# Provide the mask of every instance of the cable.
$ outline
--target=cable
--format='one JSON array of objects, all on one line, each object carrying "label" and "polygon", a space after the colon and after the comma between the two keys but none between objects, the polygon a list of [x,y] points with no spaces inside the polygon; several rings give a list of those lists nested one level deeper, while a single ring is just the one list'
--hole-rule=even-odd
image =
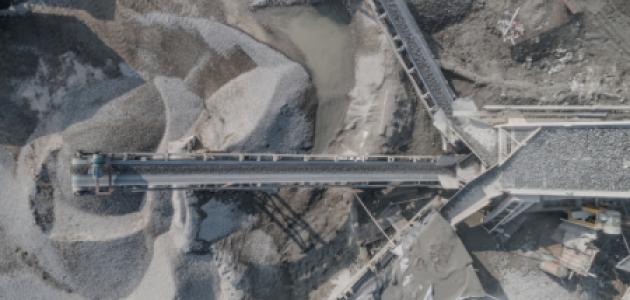
[{"label": "cable", "polygon": [[394,242],[386,233],[378,223],[363,202],[355,192],[354,194],[355,198],[356,198],[373,222],[393,247],[396,247],[396,244]]}]

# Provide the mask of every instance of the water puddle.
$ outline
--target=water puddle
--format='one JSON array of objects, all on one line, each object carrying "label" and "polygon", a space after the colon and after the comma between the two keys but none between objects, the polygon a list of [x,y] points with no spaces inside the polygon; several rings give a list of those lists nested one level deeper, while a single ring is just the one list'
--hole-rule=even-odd
[{"label": "water puddle", "polygon": [[354,58],[355,46],[350,30],[350,18],[339,4],[326,4],[325,5],[270,8],[256,12],[258,21],[273,34],[290,40],[301,53],[301,57],[290,57],[306,67],[311,76],[317,92],[318,106],[316,121],[314,153],[325,151],[328,144],[335,136],[343,122],[349,103],[348,93],[354,84]]}]

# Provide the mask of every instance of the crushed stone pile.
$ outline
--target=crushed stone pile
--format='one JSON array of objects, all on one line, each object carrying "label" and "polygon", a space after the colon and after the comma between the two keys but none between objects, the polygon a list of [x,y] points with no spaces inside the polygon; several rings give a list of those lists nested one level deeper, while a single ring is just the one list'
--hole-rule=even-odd
[{"label": "crushed stone pile", "polygon": [[[96,18],[65,2],[39,3],[33,5],[39,13],[1,19],[2,56],[17,57],[12,60],[3,59],[0,86],[3,117],[0,121],[0,235],[2,239],[0,265],[0,290],[2,295],[42,297],[50,299],[180,297],[184,298],[215,295],[219,298],[241,298],[240,283],[222,276],[231,272],[241,274],[243,269],[225,270],[229,265],[218,256],[190,254],[190,243],[180,241],[191,236],[204,216],[193,206],[209,200],[208,196],[185,193],[133,193],[118,191],[108,198],[72,195],[69,173],[71,156],[77,151],[130,152],[166,151],[171,143],[195,134],[204,146],[212,150],[300,152],[311,147],[314,107],[309,76],[303,67],[238,30],[212,20],[177,16],[164,13],[138,14],[121,6],[114,9],[116,16]],[[199,240],[216,240],[251,224],[244,222],[212,233],[202,230]],[[234,215],[255,216],[236,210]],[[122,26],[129,34],[120,35]]]}]

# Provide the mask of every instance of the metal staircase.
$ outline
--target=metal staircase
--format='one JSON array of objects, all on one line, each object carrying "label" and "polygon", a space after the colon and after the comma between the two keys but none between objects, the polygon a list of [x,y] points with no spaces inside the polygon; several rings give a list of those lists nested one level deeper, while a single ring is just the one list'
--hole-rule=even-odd
[{"label": "metal staircase", "polygon": [[536,203],[537,202],[523,200],[509,195],[504,197],[504,200],[484,218],[483,223],[484,228],[490,233],[506,234],[504,227]]}]

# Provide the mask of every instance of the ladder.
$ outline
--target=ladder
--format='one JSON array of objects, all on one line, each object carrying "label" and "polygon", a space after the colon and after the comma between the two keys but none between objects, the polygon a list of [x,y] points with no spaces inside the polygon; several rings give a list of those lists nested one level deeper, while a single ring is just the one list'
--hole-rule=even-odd
[{"label": "ladder", "polygon": [[524,201],[515,197],[509,196],[504,200],[483,219],[483,227],[490,233],[496,233],[494,232],[502,233],[503,226],[507,225],[511,221],[531,207],[536,202],[530,201]]}]

